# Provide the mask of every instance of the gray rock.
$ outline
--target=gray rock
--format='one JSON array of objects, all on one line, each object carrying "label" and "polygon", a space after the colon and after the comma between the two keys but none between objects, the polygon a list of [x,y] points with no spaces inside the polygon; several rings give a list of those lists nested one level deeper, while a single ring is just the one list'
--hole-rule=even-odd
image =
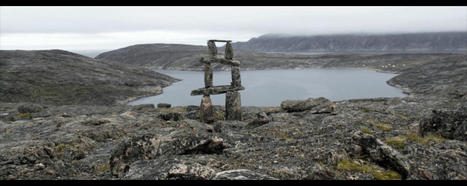
[{"label": "gray rock", "polygon": [[330,113],[334,111],[334,107],[335,107],[333,103],[327,99],[323,97],[321,97],[314,99],[315,98],[310,98],[306,100],[289,100],[281,102],[281,108],[289,112],[299,112],[309,110],[313,113]]},{"label": "gray rock", "polygon": [[43,108],[44,107],[38,104],[24,104],[18,107],[18,112],[23,113],[31,113],[40,112]]},{"label": "gray rock", "polygon": [[271,176],[255,172],[252,171],[247,169],[235,169],[237,170],[232,170],[224,171],[217,173],[213,179],[214,180],[278,180],[277,178],[271,177]]},{"label": "gray rock", "polygon": [[157,106],[157,108],[170,108],[171,106],[171,104],[165,103],[158,103]]},{"label": "gray rock", "polygon": [[330,169],[323,165],[317,164],[319,163],[314,163],[312,167],[310,167],[310,172],[306,178],[304,179],[307,180],[331,180],[335,179],[336,173],[330,170]]},{"label": "gray rock", "polygon": [[120,177],[126,172],[127,172],[131,163],[140,159],[153,159],[160,156],[195,154],[210,154],[221,153],[225,147],[223,143],[223,139],[210,135],[207,127],[203,127],[200,122],[198,126],[191,123],[196,121],[191,122],[186,122],[182,129],[174,131],[167,135],[155,134],[146,134],[132,138],[120,144],[118,148],[114,149],[110,160],[110,167],[113,175]]},{"label": "gray rock", "polygon": [[409,177],[410,173],[410,166],[407,159],[396,150],[392,148],[385,143],[375,137],[375,136],[361,132],[362,131],[358,131],[353,134],[352,139],[356,141],[356,143],[362,147],[363,152],[368,154],[372,159],[374,161],[378,163],[384,167],[390,168],[396,170],[404,178]]},{"label": "gray rock", "polygon": [[181,113],[177,112],[162,112],[158,114],[157,118],[159,118],[167,121],[169,120],[178,121],[183,119],[184,117]]},{"label": "gray rock", "polygon": [[140,110],[151,109],[155,109],[154,104],[139,104],[141,105],[137,105],[132,108],[135,110]]},{"label": "gray rock", "polygon": [[435,133],[440,135],[446,138],[467,141],[467,107],[463,107],[456,110],[433,110],[431,114],[420,122],[420,131],[419,131],[422,136],[428,133]]},{"label": "gray rock", "polygon": [[130,165],[131,168],[129,170],[123,178],[124,179],[151,180],[209,180],[214,176],[216,171],[211,168],[196,163],[175,159],[157,159],[155,160],[149,160],[137,161]]},{"label": "gray rock", "polygon": [[255,128],[261,126],[270,122],[270,120],[266,113],[265,112],[261,112],[257,114],[257,118],[252,121],[249,123],[248,123],[246,127],[252,129],[250,128]]},{"label": "gray rock", "polygon": [[230,91],[226,93],[226,99],[225,108],[226,106],[225,116],[226,120],[242,120],[242,115],[241,100],[241,96],[239,92],[235,91]]}]

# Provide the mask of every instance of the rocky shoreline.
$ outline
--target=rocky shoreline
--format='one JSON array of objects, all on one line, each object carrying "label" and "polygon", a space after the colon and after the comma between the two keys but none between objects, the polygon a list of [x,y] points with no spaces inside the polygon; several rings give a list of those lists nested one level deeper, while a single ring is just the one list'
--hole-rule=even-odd
[{"label": "rocky shoreline", "polygon": [[399,67],[398,75],[387,83],[409,90],[410,96],[403,98],[389,98],[357,99],[332,102],[324,98],[313,98],[306,100],[285,101],[276,107],[242,107],[243,121],[228,121],[224,119],[224,107],[215,105],[216,121],[211,124],[199,123],[199,105],[156,108],[152,105],[80,105],[74,104],[58,105],[25,101],[13,102],[2,101],[0,105],[0,179],[144,179],[159,180],[192,179],[218,180],[227,179],[302,179],[311,180],[334,179],[342,180],[379,179],[467,179],[466,107],[467,99],[467,56],[457,54],[433,59],[408,67]]}]

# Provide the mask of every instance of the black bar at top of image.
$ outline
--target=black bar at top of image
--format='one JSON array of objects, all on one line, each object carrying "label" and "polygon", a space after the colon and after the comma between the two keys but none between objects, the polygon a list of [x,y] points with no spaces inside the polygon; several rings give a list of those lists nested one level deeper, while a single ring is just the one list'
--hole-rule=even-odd
[{"label": "black bar at top of image", "polygon": [[182,1],[140,0],[112,0],[114,1],[106,0],[102,1],[94,0],[0,0],[0,6],[467,6],[467,0],[440,0],[436,1],[418,0],[299,0],[292,1],[290,0],[264,0],[260,1],[244,0],[218,1],[220,0],[186,0]]}]

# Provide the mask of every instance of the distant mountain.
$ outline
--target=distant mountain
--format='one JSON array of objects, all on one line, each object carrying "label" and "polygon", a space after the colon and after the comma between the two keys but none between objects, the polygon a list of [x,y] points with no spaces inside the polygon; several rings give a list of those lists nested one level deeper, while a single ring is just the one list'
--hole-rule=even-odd
[{"label": "distant mountain", "polygon": [[277,52],[310,53],[330,52],[335,53],[467,53],[467,32],[438,32],[436,33],[419,33],[397,34],[351,34],[329,35],[300,36],[296,35],[274,34],[269,34],[263,35],[257,38],[253,38],[246,42],[241,42],[233,43],[233,48],[236,49],[260,52]]},{"label": "distant mountain", "polygon": [[36,50],[32,51],[16,50],[0,50],[0,96],[0,102],[31,102],[44,104],[61,105],[68,104],[91,105],[109,105],[137,97],[157,94],[162,92],[161,88],[169,85],[178,80],[169,76],[148,70],[144,68],[126,65],[108,61],[98,60],[66,51],[60,50]]},{"label": "distant mountain", "polygon": [[[435,59],[446,57],[456,54],[431,54],[433,53],[420,54],[335,54],[313,55],[253,52],[241,50],[234,50],[234,58],[241,62],[240,69],[245,70],[280,69],[330,68],[335,67],[368,68],[380,69],[386,71],[397,71]],[[97,56],[96,59],[110,61],[130,65],[146,67],[152,69],[177,70],[203,70],[203,65],[199,60],[202,55],[207,55],[208,51],[206,46],[183,45],[173,44],[141,44],[114,50],[103,53]],[[229,66],[214,63],[213,70],[230,70]],[[223,48],[218,48],[219,55],[223,55]]]},{"label": "distant mountain", "polygon": [[97,59],[103,59],[112,61],[116,61],[121,63],[140,66],[157,66],[163,68],[179,60],[183,60],[184,58],[188,58],[195,57],[197,62],[201,54],[207,53],[207,47],[205,46],[186,45],[178,44],[138,44],[106,52],[100,54],[95,57]]}]

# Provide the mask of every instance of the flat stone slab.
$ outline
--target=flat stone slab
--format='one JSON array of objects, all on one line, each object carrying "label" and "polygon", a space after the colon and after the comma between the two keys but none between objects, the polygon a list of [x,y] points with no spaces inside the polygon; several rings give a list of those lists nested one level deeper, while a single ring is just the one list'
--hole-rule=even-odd
[{"label": "flat stone slab", "polygon": [[200,62],[205,63],[219,63],[229,65],[235,66],[239,66],[240,65],[240,61],[236,60],[232,60],[226,59],[222,57],[202,57],[200,60]]},{"label": "flat stone slab", "polygon": [[202,88],[194,90],[191,93],[192,96],[197,95],[209,95],[222,94],[226,93],[230,91],[237,91],[246,89],[242,86],[236,87],[234,87],[230,85],[218,85],[220,86],[215,86],[207,88]]}]

